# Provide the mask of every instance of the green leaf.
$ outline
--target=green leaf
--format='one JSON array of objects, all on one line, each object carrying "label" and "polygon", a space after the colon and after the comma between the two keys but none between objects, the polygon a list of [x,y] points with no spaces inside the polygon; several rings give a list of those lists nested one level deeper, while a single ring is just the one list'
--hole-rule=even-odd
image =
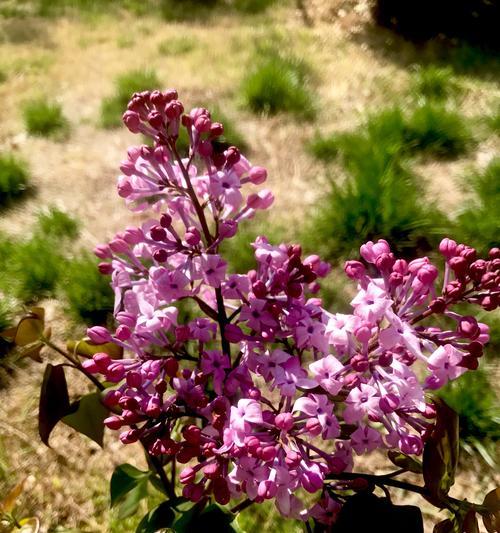
[{"label": "green leaf", "polygon": [[231,523],[236,516],[225,510],[216,504],[212,504],[203,509],[198,503],[184,513],[174,524],[173,528],[176,533],[191,533],[197,531],[207,531],[221,533],[234,533],[238,530],[232,527]]},{"label": "green leaf", "polygon": [[445,519],[434,526],[433,531],[433,533],[458,533],[457,527],[456,526],[456,522],[451,520],[452,519]]},{"label": "green leaf", "polygon": [[101,403],[100,394],[96,392],[84,396],[79,400],[71,405],[71,413],[62,419],[63,422],[77,431],[85,435],[102,447],[103,443],[104,429],[103,421],[108,416],[108,409]]},{"label": "green leaf", "polygon": [[410,456],[404,454],[395,450],[390,450],[388,453],[388,457],[391,462],[395,465],[408,471],[419,474],[422,473],[422,463],[414,458]]},{"label": "green leaf", "polygon": [[112,475],[110,485],[110,493],[111,507],[112,507],[123,501],[126,495],[140,484],[145,482],[146,483],[151,473],[141,471],[129,464],[123,464],[116,467]]},{"label": "green leaf", "polygon": [[135,487],[126,494],[119,505],[118,516],[119,520],[124,519],[133,515],[136,513],[139,507],[141,500],[147,497],[148,493],[148,488],[147,479],[141,479]]},{"label": "green leaf", "polygon": [[334,533],[358,533],[370,531],[384,531],[384,533],[423,533],[423,519],[420,509],[414,506],[395,506],[386,498],[379,498],[372,493],[362,492],[349,498],[343,506],[335,523]]},{"label": "green leaf", "polygon": [[95,344],[88,340],[81,340],[77,341],[67,341],[67,350],[76,355],[80,355],[90,357],[98,353],[107,353],[112,359],[119,359],[123,357],[123,348],[111,342],[100,344]]},{"label": "green leaf", "polygon": [[49,446],[49,438],[52,430],[59,421],[71,411],[64,369],[63,365],[55,365],[47,364],[45,370],[40,394],[38,420],[39,435],[43,443]]},{"label": "green leaf", "polygon": [[482,516],[485,527],[489,533],[495,533],[500,531],[500,488],[496,488],[488,493],[485,498],[483,504],[488,510],[488,513]]},{"label": "green leaf", "polygon": [[[170,528],[175,520],[175,514],[172,509],[172,505],[170,501],[167,501],[162,503],[143,517],[136,530],[136,533],[155,533],[159,530],[165,528]],[[205,531],[212,531],[208,529]]]},{"label": "green leaf", "polygon": [[429,502],[439,505],[443,501],[454,482],[456,468],[458,463],[459,445],[458,435],[459,429],[458,415],[450,408],[446,404],[442,399],[437,398],[435,401],[437,415],[435,427],[425,445],[423,455],[423,475],[426,487],[430,493]]}]

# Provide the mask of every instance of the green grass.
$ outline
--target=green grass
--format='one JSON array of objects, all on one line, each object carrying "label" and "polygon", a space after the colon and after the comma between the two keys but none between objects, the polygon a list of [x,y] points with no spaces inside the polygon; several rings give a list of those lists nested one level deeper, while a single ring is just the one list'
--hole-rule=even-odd
[{"label": "green grass", "polygon": [[29,184],[29,174],[26,163],[12,154],[0,154],[0,209],[8,205],[14,200],[18,198],[24,194],[28,188]]},{"label": "green grass", "polygon": [[77,221],[69,215],[55,207],[52,207],[47,210],[40,212],[38,216],[36,225],[38,231],[47,236],[58,238],[66,237],[74,240],[79,235],[79,225]]},{"label": "green grass", "polygon": [[460,90],[460,86],[454,76],[453,70],[449,67],[441,67],[434,65],[428,65],[426,66],[420,66],[416,68],[412,76],[411,85],[411,92],[419,98],[439,100],[444,100],[456,95]]},{"label": "green grass", "polygon": [[360,244],[369,239],[386,238],[398,252],[410,256],[429,248],[431,241],[435,241],[446,226],[446,219],[433,203],[424,201],[425,192],[421,178],[412,172],[404,155],[408,152],[405,118],[400,108],[396,107],[369,116],[363,126],[353,132],[335,134],[324,140],[317,137],[310,146],[311,152],[327,162],[338,154],[346,173],[345,181],[331,181],[329,190],[323,193],[323,200],[318,206],[311,222],[307,224],[304,238],[312,248],[317,247],[326,257],[336,258],[357,253]]},{"label": "green grass", "polygon": [[190,52],[195,49],[197,45],[195,39],[191,37],[187,36],[178,37],[165,40],[159,43],[158,47],[158,51],[160,55],[165,56],[177,56],[186,54]]},{"label": "green grass", "polygon": [[65,267],[66,261],[60,251],[58,243],[39,235],[35,235],[31,238],[23,242],[15,242],[11,240],[3,243],[2,248],[11,250],[10,251],[0,283],[0,289],[26,303],[30,303],[47,296],[54,296],[56,287],[60,274]]},{"label": "green grass", "polygon": [[76,319],[91,324],[100,324],[105,322],[108,315],[113,309],[114,295],[110,285],[110,278],[99,273],[96,260],[90,255],[84,254],[79,257],[68,262],[64,272],[60,277],[59,286],[71,315]]},{"label": "green grass", "polygon": [[114,128],[121,125],[121,118],[133,93],[148,90],[161,89],[161,84],[155,72],[151,70],[135,70],[123,74],[116,79],[115,84],[115,91],[114,95],[106,98],[102,101],[101,108],[100,125],[104,128]]},{"label": "green grass", "polygon": [[273,115],[283,112],[310,119],[314,117],[315,113],[313,102],[313,96],[309,84],[310,73],[308,65],[304,61],[291,56],[280,55],[276,50],[268,49],[263,51],[258,51],[253,61],[255,66],[243,81],[241,88],[241,96],[245,106],[255,113]]},{"label": "green grass", "polygon": [[23,108],[23,115],[26,129],[30,135],[45,137],[51,137],[59,139],[66,137],[69,132],[69,123],[62,111],[61,106],[57,103],[48,101],[45,99],[42,98],[28,101]]},{"label": "green grass", "polygon": [[413,110],[408,117],[406,125],[406,137],[405,141],[410,151],[423,153],[429,156],[441,158],[452,158],[467,153],[474,141],[473,136],[465,119],[459,112],[449,109],[443,104],[427,101]]},{"label": "green grass", "polygon": [[486,462],[495,464],[495,444],[500,438],[500,411],[498,407],[498,398],[487,377],[487,372],[482,370],[468,372],[456,380],[448,384],[439,394],[460,416],[460,438],[466,449],[474,449],[482,455]]},{"label": "green grass", "polygon": [[500,135],[500,104],[497,104],[497,105],[493,111],[492,111],[491,115],[487,117],[487,123],[490,129],[494,134],[499,135]]},{"label": "green grass", "polygon": [[464,207],[456,218],[454,233],[458,239],[477,248],[480,254],[485,255],[491,247],[500,245],[500,236],[499,232],[500,224],[500,156],[491,161],[484,170],[472,172],[463,179],[464,187],[468,197],[467,201],[463,203]]}]

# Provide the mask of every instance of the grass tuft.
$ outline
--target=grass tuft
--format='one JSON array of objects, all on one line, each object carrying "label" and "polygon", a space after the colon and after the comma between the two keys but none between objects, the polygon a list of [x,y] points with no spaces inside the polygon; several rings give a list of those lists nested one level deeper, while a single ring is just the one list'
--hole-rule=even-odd
[{"label": "grass tuft", "polygon": [[29,182],[29,176],[26,163],[17,158],[11,154],[0,154],[0,208],[7,206],[14,200],[23,195],[27,190]]},{"label": "grass tuft", "polygon": [[486,462],[495,464],[495,444],[500,438],[500,411],[498,407],[498,400],[495,392],[488,379],[485,370],[479,370],[474,372],[468,372],[442,389],[439,394],[451,408],[457,412],[460,418],[460,438],[465,447],[474,449],[482,455]]},{"label": "grass tuft", "polygon": [[406,144],[406,128],[404,116],[401,110],[396,107],[370,116],[359,130],[334,135],[321,142],[316,139],[309,148],[315,155],[327,161],[338,153],[346,172],[346,179],[340,183],[333,180],[323,202],[318,207],[312,222],[307,228],[307,240],[329,258],[349,255],[355,253],[361,244],[369,239],[386,238],[399,253],[409,256],[429,248],[429,240],[436,240],[447,220],[432,203],[424,201],[424,191],[421,178],[412,172],[403,156],[408,148]]},{"label": "grass tuft", "polygon": [[477,248],[480,254],[486,255],[489,249],[500,244],[500,237],[499,233],[500,223],[500,156],[491,161],[484,170],[474,172],[464,179],[464,187],[469,196],[468,202],[464,202],[464,208],[456,218],[456,228],[454,232],[461,241]]},{"label": "grass tuft", "polygon": [[255,60],[256,66],[244,80],[241,89],[242,98],[245,105],[255,113],[261,113],[272,115],[282,112],[289,113],[310,119],[314,117],[315,113],[311,91],[308,86],[309,69],[305,62],[292,56],[284,56],[271,49],[258,52]]},{"label": "grass tuft", "polygon": [[434,65],[429,65],[425,66],[418,66],[413,73],[412,78],[411,90],[414,95],[420,98],[439,100],[444,100],[458,94],[460,87],[454,76],[453,70],[449,67],[441,67]]},{"label": "grass tuft", "polygon": [[60,290],[64,294],[70,314],[77,320],[90,324],[104,324],[108,315],[113,311],[114,295],[110,285],[110,278],[99,273],[95,258],[85,253],[81,256],[68,262],[64,274],[61,278],[59,284]]},{"label": "grass tuft", "polygon": [[61,106],[57,103],[48,101],[45,99],[41,98],[27,102],[23,109],[24,120],[27,131],[32,135],[44,137],[51,137],[59,139],[65,138],[69,132],[69,123],[62,111]]},{"label": "grass tuft", "polygon": [[126,73],[118,77],[115,83],[115,94],[104,99],[101,105],[101,114],[100,123],[103,128],[114,128],[121,125],[121,118],[133,93],[160,88],[161,84],[155,72],[151,70],[134,70]]},{"label": "grass tuft", "polygon": [[79,235],[79,225],[77,221],[66,213],[54,207],[52,207],[45,211],[38,214],[37,221],[37,228],[43,235],[59,238],[68,237],[66,238],[74,239]]},{"label": "grass tuft", "polygon": [[452,158],[467,153],[473,142],[473,136],[464,118],[458,112],[448,109],[441,104],[428,101],[414,109],[408,118],[406,126],[406,137],[405,141],[409,149],[414,152],[421,152],[431,156],[446,158]]}]

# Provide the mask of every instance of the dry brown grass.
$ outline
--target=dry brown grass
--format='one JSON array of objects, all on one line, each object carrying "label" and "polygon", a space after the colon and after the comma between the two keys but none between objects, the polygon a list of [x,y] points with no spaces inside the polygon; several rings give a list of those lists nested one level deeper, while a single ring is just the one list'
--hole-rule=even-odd
[{"label": "dry brown grass", "polygon": [[[0,149],[14,149],[29,160],[37,195],[0,218],[0,231],[22,234],[40,207],[53,204],[77,216],[83,223],[82,246],[89,247],[107,238],[135,218],[125,208],[113,189],[118,165],[133,137],[124,128],[110,132],[98,128],[100,100],[112,93],[114,77],[129,69],[154,68],[165,86],[175,86],[188,104],[212,101],[229,108],[228,114],[234,117],[250,143],[253,162],[269,167],[269,187],[276,192],[275,218],[292,228],[301,225],[309,207],[321,194],[322,168],[305,153],[303,146],[317,128],[326,132],[352,128],[366,108],[375,109],[386,105],[391,97],[406,88],[409,74],[403,65],[377,52],[372,45],[348,38],[353,27],[341,20],[350,13],[325,17],[318,16],[313,27],[305,27],[298,11],[284,6],[256,24],[244,24],[229,15],[209,25],[172,25],[147,16],[137,20],[126,14],[114,19],[104,15],[95,19],[62,18],[50,20],[27,19],[17,22],[18,30],[12,30],[12,22],[1,22],[0,64],[8,73],[8,80],[0,85]],[[53,451],[40,444],[36,434],[36,414],[42,367],[31,362],[18,371],[10,387],[0,393],[0,488],[29,475],[30,485],[22,508],[41,517],[44,532],[57,525],[88,532],[108,531],[109,517],[106,498],[108,481],[114,465],[128,460],[135,463],[140,454],[134,447],[123,447],[109,434],[104,451],[99,451],[84,438],[58,427],[53,434]],[[237,89],[256,42],[277,33],[281,44],[313,64],[320,109],[316,125],[297,122],[281,116],[270,119],[256,118],[238,107]],[[19,113],[24,100],[45,93],[60,102],[71,123],[70,141],[62,143],[26,136]],[[453,181],[464,167],[498,149],[498,141],[486,141],[470,157],[457,162],[424,164],[420,170],[429,177],[435,194],[452,210],[459,198]],[[492,83],[472,80],[463,108],[471,115],[485,109],[500,92]],[[485,476],[476,476],[478,465],[472,465],[471,472],[462,476],[456,494],[473,499],[493,482]],[[181,56],[162,57],[158,51],[159,44],[180,34],[193,36],[197,48]],[[65,321],[57,304],[50,303],[49,321],[59,325]],[[70,384],[75,390],[86,386],[76,375]],[[64,339],[64,327],[60,327],[55,338]],[[402,55],[413,53],[402,46]],[[123,36],[130,38],[123,47]]]}]

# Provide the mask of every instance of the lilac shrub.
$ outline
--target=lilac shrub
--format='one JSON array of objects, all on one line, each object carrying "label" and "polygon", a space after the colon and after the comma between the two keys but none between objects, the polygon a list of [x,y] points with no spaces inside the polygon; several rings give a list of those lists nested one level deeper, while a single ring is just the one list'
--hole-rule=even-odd
[{"label": "lilac shrub", "polygon": [[[477,366],[488,337],[488,327],[458,310],[464,301],[486,310],[496,309],[499,299],[500,249],[491,249],[487,259],[478,259],[475,249],[445,238],[438,249],[445,260],[442,280],[438,268],[426,256],[409,262],[395,257],[386,241],[368,242],[361,247],[361,260],[347,261],[344,273],[358,286],[350,314],[339,314],[322,308],[319,281],[330,273],[330,266],[315,255],[303,256],[300,245],[272,244],[262,235],[254,241],[255,269],[232,274],[218,251],[222,241],[233,238],[241,223],[273,205],[273,194],[267,189],[255,190],[266,181],[266,169],[251,164],[234,146],[218,152],[211,142],[223,134],[223,125],[212,121],[208,110],[197,107],[186,114],[175,90],[135,93],[122,119],[131,132],[152,138],[152,146],[130,147],[118,181],[118,193],[133,212],[150,213],[139,227],[129,227],[96,249],[101,273],[110,275],[115,297],[116,328],[92,327],[87,332],[93,344],[113,343],[123,349],[124,357],[116,360],[103,351],[83,361],[83,371],[108,383],[104,402],[111,412],[103,424],[119,433],[123,444],[141,442],[155,463],[172,499],[181,486],[183,498],[204,507],[211,499],[223,506],[234,500],[233,511],[271,499],[282,516],[329,525],[336,520],[350,492],[370,485],[375,477],[353,473],[357,458],[379,449],[411,456],[421,456],[426,441],[435,439],[437,405],[428,394]],[[176,144],[181,127],[186,130],[190,141],[189,156],[180,157]],[[197,310],[195,317],[181,324],[178,305],[188,299]],[[162,467],[172,465],[169,479]],[[400,487],[388,477],[384,484]]]}]

